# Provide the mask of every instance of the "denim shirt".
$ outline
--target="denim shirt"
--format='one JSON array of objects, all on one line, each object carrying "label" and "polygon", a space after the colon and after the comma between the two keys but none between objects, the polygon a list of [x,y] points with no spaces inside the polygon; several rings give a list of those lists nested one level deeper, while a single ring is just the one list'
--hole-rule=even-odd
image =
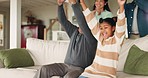
[{"label": "denim shirt", "polygon": [[132,27],[133,21],[134,10],[137,4],[138,6],[137,19],[138,29],[140,36],[141,37],[142,37],[148,34],[148,7],[147,3],[148,5],[148,0],[135,0],[131,3],[125,4],[125,12],[127,19],[128,34],[129,38],[132,31]]}]

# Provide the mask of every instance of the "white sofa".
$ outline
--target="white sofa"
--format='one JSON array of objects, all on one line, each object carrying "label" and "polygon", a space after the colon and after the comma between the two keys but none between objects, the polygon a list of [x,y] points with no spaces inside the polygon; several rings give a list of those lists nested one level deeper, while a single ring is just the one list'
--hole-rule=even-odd
[{"label": "white sofa", "polygon": [[[35,66],[20,68],[7,69],[5,68],[0,68],[0,78],[33,78],[38,69],[42,66],[41,65],[49,64],[57,62],[57,63],[62,62],[64,62],[64,60],[67,50],[69,43],[69,41],[46,41],[32,38],[28,38],[27,41],[27,48],[26,48],[29,52],[33,59],[35,63]],[[126,58],[128,54],[128,51],[133,44],[135,44],[142,49],[146,51],[148,51],[148,36],[145,37],[140,39],[134,40],[125,40],[121,51],[120,54],[118,67],[117,71],[117,77],[120,78],[148,78],[148,76],[132,75],[124,73],[123,74],[123,69]]]}]

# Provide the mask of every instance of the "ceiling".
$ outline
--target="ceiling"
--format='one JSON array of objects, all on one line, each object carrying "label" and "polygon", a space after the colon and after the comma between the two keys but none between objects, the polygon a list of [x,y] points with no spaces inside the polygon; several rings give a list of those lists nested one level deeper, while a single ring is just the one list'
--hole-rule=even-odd
[{"label": "ceiling", "polygon": [[[57,0],[22,0],[22,9],[26,9],[30,8],[28,9],[35,8],[44,6],[48,6],[46,5],[50,6],[57,5],[57,1],[56,3]],[[0,0],[0,7],[3,8],[10,8],[10,0]],[[13,1],[14,0],[12,0],[12,1]]]}]

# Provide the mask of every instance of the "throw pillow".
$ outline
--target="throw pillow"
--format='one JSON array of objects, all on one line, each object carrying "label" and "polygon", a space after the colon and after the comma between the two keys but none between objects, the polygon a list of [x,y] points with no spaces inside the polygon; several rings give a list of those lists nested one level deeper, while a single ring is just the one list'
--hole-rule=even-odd
[{"label": "throw pillow", "polygon": [[148,52],[144,51],[140,49],[135,45],[134,45],[130,48],[129,53],[130,54],[128,54],[124,68],[124,72],[127,73],[131,74],[144,75],[148,75]]},{"label": "throw pillow", "polygon": [[1,50],[0,53],[0,58],[4,64],[5,67],[8,68],[24,67],[29,66],[33,66],[34,64],[34,62],[30,55],[26,49],[17,48],[15,49]]}]

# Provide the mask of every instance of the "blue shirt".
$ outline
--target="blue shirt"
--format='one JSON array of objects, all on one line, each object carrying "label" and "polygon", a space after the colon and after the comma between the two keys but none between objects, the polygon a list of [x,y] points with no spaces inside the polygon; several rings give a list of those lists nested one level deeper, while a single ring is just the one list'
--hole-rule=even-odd
[{"label": "blue shirt", "polygon": [[130,38],[131,31],[132,33],[132,28],[133,20],[134,10],[137,4],[138,6],[137,19],[138,29],[140,37],[142,37],[146,35],[148,35],[148,0],[135,0],[131,3],[125,4],[125,12],[127,19],[128,34]]}]

